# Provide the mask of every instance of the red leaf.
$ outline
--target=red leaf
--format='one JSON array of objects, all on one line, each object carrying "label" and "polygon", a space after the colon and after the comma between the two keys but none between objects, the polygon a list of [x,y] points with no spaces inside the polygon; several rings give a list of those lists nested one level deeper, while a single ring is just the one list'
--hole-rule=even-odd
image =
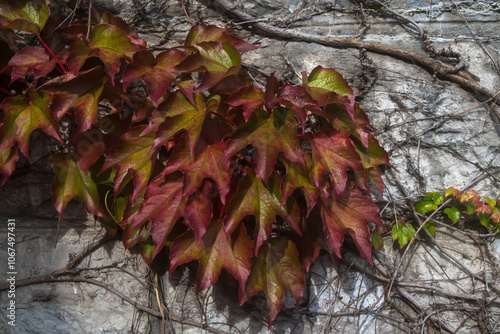
[{"label": "red leaf", "polygon": [[51,108],[52,112],[60,118],[72,108],[74,108],[76,120],[78,125],[74,135],[77,135],[91,128],[93,123],[97,118],[98,106],[106,78],[101,67],[97,67],[76,77],[73,75],[69,75],[63,78],[63,81],[59,80],[53,80],[42,86],[43,90],[55,93]]},{"label": "red leaf", "polygon": [[12,28],[10,29],[25,31],[37,34],[42,30],[49,15],[49,9],[43,0],[2,0],[0,4],[0,27],[5,28]]},{"label": "red leaf", "polygon": [[304,128],[306,120],[308,116],[308,111],[319,115],[323,115],[321,110],[318,105],[318,102],[313,99],[307,92],[303,86],[294,87],[286,83],[279,91],[278,96],[281,100],[279,101],[288,108],[293,110],[297,118],[300,122],[303,128]]},{"label": "red leaf", "polygon": [[106,152],[106,147],[103,135],[100,129],[94,127],[89,130],[82,133],[75,137],[71,138],[70,142],[75,148],[78,155],[78,159],[77,163],[80,168],[86,176],[88,169]]},{"label": "red leaf", "polygon": [[183,172],[185,176],[184,181],[183,196],[187,196],[195,192],[202,183],[204,179],[209,178],[213,179],[217,185],[222,203],[225,203],[225,198],[229,191],[231,183],[231,176],[229,172],[229,165],[225,159],[225,142],[219,142],[208,146],[202,151],[197,153],[195,159],[191,154],[186,144],[182,143],[178,144],[167,163],[163,173],[168,174],[179,170]]},{"label": "red leaf", "polygon": [[23,76],[30,73],[33,73],[35,78],[43,77],[52,71],[56,64],[55,58],[50,59],[48,52],[44,49],[39,47],[26,47],[15,54],[11,59],[6,67],[7,68],[12,67],[11,79],[11,83]]},{"label": "red leaf", "polygon": [[95,24],[104,23],[119,27],[129,38],[132,42],[137,45],[142,47],[146,47],[147,45],[146,41],[142,40],[134,29],[121,18],[113,15],[107,11],[99,9],[94,6],[92,9],[92,16],[91,21],[97,23]]},{"label": "red leaf", "polygon": [[353,239],[362,256],[372,264],[371,255],[371,248],[370,233],[367,223],[369,221],[377,224],[383,226],[380,217],[378,208],[370,197],[364,195],[358,190],[352,189],[341,201],[331,197],[320,202],[320,209],[323,222],[326,241],[330,249],[334,251],[337,256],[341,258],[340,249],[343,242],[345,233],[348,232]]},{"label": "red leaf", "polygon": [[354,171],[361,170],[363,166],[359,157],[355,150],[351,140],[343,136],[332,129],[328,129],[317,132],[310,142],[311,144],[313,158],[312,163],[311,177],[315,185],[319,187],[325,174],[328,173],[332,182],[333,191],[337,196],[341,196],[346,186],[347,178],[347,170],[350,166]]},{"label": "red leaf", "polygon": [[301,234],[300,228],[299,207],[294,203],[281,206],[281,196],[279,188],[281,180],[274,173],[269,179],[269,189],[264,183],[261,177],[255,175],[251,169],[247,168],[246,174],[239,182],[237,191],[231,199],[226,211],[227,215],[225,222],[226,231],[229,236],[240,223],[242,219],[249,215],[255,216],[256,222],[256,226],[254,234],[255,246],[255,254],[257,254],[259,248],[265,241],[271,232],[272,225],[276,220],[276,216],[283,218],[297,233]]},{"label": "red leaf", "polygon": [[124,226],[131,223],[130,229],[134,230],[141,226],[149,220],[151,220],[151,234],[155,247],[152,257],[153,259],[163,247],[167,237],[176,222],[181,216],[182,190],[183,184],[181,175],[177,174],[172,174],[164,178],[160,176],[156,178],[147,186],[143,201],[137,214],[131,216],[119,224]]},{"label": "red leaf", "polygon": [[71,43],[69,49],[69,54],[66,63],[70,71],[74,74],[78,74],[79,71],[84,64],[86,60],[89,56],[90,51],[91,51],[90,47],[87,42],[83,40],[82,36]]},{"label": "red leaf", "polygon": [[54,206],[60,214],[62,220],[64,210],[70,200],[77,196],[81,198],[84,208],[93,215],[106,218],[105,210],[99,202],[99,195],[97,190],[97,186],[93,180],[90,173],[86,176],[69,154],[60,154],[53,155],[52,160],[55,174],[55,178],[52,187],[54,202]]},{"label": "red leaf", "polygon": [[260,108],[264,103],[264,94],[261,89],[251,86],[249,87],[244,87],[235,93],[231,95],[228,99],[223,101],[232,107],[243,107],[243,115],[246,122],[255,110]]},{"label": "red leaf", "polygon": [[173,136],[183,130],[187,132],[187,140],[191,153],[194,154],[194,149],[199,139],[205,118],[208,113],[203,93],[194,93],[195,106],[179,91],[169,95],[166,101],[159,105],[157,112],[153,113],[152,119],[148,127],[144,133],[154,131],[155,126],[158,130],[154,144],[153,149],[157,149],[166,143]]},{"label": "red leaf", "polygon": [[227,235],[220,220],[210,222],[207,232],[203,236],[200,243],[197,243],[193,232],[189,231],[174,239],[170,251],[170,273],[179,265],[198,259],[199,264],[197,275],[197,285],[198,291],[206,289],[213,285],[218,279],[223,268],[230,272],[238,281],[241,289],[243,289],[250,271],[252,252],[252,242],[247,235],[243,226],[241,226],[230,236]]},{"label": "red leaf", "polygon": [[109,155],[106,158],[103,166],[101,172],[113,167],[117,168],[114,180],[115,185],[114,188],[115,194],[118,194],[120,189],[124,186],[123,182],[126,178],[126,176],[131,174],[134,181],[134,191],[132,196],[132,200],[147,187],[156,157],[156,152],[151,150],[154,140],[154,134],[150,134],[143,136],[139,136],[147,126],[143,125],[132,128],[121,137],[119,145],[112,148]]},{"label": "red leaf", "polygon": [[319,195],[319,189],[315,186],[311,180],[310,172],[309,172],[311,164],[311,154],[304,154],[305,167],[298,163],[290,162],[286,162],[287,172],[281,185],[282,201],[281,205],[286,202],[288,198],[297,188],[301,189],[305,197],[307,204],[307,217],[316,204],[317,199]]},{"label": "red leaf", "polygon": [[209,182],[206,182],[204,187],[202,187],[201,191],[197,191],[191,195],[189,197],[183,209],[182,215],[189,226],[194,232],[198,244],[205,233],[207,226],[213,216],[212,203],[208,195],[211,195],[211,186]]},{"label": "red leaf", "polygon": [[235,32],[230,30],[217,27],[213,25],[198,25],[192,27],[186,38],[184,45],[189,46],[193,46],[202,42],[213,41],[221,43],[228,42],[234,46],[241,54],[260,47],[248,43],[248,42],[235,36]]},{"label": "red leaf", "polygon": [[28,144],[30,135],[35,129],[40,128],[46,133],[63,143],[59,133],[59,128],[57,120],[55,119],[48,108],[50,101],[50,96],[47,92],[38,91],[28,88],[28,99],[21,97],[13,97],[7,98],[1,103],[0,107],[5,113],[4,123],[0,128],[0,152],[16,143],[23,155],[29,158]]},{"label": "red leaf", "polygon": [[3,186],[7,180],[12,174],[15,169],[16,162],[19,160],[19,155],[16,146],[7,148],[0,152],[0,172],[2,175],[2,181],[0,184],[0,186]]},{"label": "red leaf", "polygon": [[295,244],[284,237],[276,237],[267,241],[259,250],[257,259],[253,261],[251,271],[247,281],[245,292],[240,295],[240,306],[249,298],[261,291],[266,295],[268,315],[268,324],[269,328],[276,317],[282,306],[285,290],[288,290],[294,298],[298,307],[305,288],[305,276],[303,266],[299,259],[297,250]]},{"label": "red leaf", "polygon": [[255,161],[257,174],[266,181],[273,170],[278,158],[279,153],[283,152],[284,156],[291,161],[303,163],[302,152],[299,141],[297,137],[298,123],[291,113],[286,110],[282,109],[272,113],[269,118],[267,113],[262,110],[256,110],[255,114],[250,117],[249,121],[238,128],[233,136],[228,142],[226,152],[226,159],[230,159],[233,155],[248,145],[252,145],[256,148]]},{"label": "red leaf", "polygon": [[174,50],[168,50],[157,55],[156,60],[152,53],[148,51],[141,51],[134,54],[133,61],[128,64],[123,75],[122,81],[124,90],[132,80],[142,77],[146,82],[150,96],[154,106],[158,106],[158,101],[164,94],[177,75],[173,72],[174,67],[180,63],[186,56],[182,52]]},{"label": "red leaf", "polygon": [[280,84],[279,80],[274,76],[274,72],[266,79],[265,94],[265,104],[266,110],[270,113],[272,112],[273,108],[276,104],[278,102],[278,98],[276,96],[278,92],[280,85]]}]

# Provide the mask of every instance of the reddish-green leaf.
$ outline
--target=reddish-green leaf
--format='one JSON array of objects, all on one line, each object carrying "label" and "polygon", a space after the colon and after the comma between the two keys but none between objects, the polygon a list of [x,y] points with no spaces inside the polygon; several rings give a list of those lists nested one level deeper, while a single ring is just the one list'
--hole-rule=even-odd
[{"label": "reddish-green leaf", "polygon": [[74,107],[76,120],[78,125],[75,134],[76,135],[91,128],[93,122],[97,119],[98,105],[103,91],[104,83],[107,79],[104,74],[100,66],[78,76],[70,75],[65,76],[62,80],[53,80],[42,86],[43,90],[55,93],[51,108],[54,114],[59,118]]},{"label": "reddish-green leaf", "polygon": [[75,137],[71,138],[71,143],[75,148],[78,155],[78,165],[86,176],[89,168],[104,154],[106,150],[106,146],[104,141],[104,137],[100,129],[94,127],[89,130],[82,133]]},{"label": "reddish-green leaf", "polygon": [[142,40],[134,29],[121,18],[113,15],[107,11],[99,9],[94,6],[92,9],[92,16],[91,20],[97,24],[103,23],[108,24],[115,26],[119,28],[129,37],[132,42],[137,45],[142,47],[146,47],[147,45],[146,41]]},{"label": "reddish-green leaf", "polygon": [[11,79],[11,83],[23,76],[27,74],[33,73],[35,78],[38,78],[46,75],[52,71],[56,65],[55,58],[50,59],[48,52],[44,49],[39,47],[26,47],[15,54],[9,62],[6,68],[12,68]]},{"label": "reddish-green leaf", "polygon": [[127,65],[122,80],[124,91],[132,80],[142,77],[145,81],[147,85],[151,100],[156,107],[158,105],[158,101],[164,94],[177,75],[173,72],[174,67],[180,63],[186,56],[181,52],[176,50],[169,50],[156,55],[156,60],[152,53],[148,51],[141,51],[134,54],[133,61]]},{"label": "reddish-green leaf", "polygon": [[52,160],[55,174],[55,178],[52,187],[54,202],[54,206],[62,218],[64,210],[70,200],[77,196],[81,199],[85,209],[92,214],[106,219],[105,211],[99,201],[99,195],[97,190],[97,186],[93,180],[90,171],[86,177],[84,173],[79,167],[76,162],[72,159],[70,154],[64,154],[60,153],[53,156]]},{"label": "reddish-green leaf", "polygon": [[239,181],[238,188],[235,194],[232,198],[226,210],[227,216],[225,222],[226,230],[229,236],[245,217],[251,215],[255,216],[256,222],[256,226],[254,234],[255,246],[255,255],[259,248],[268,237],[271,232],[272,225],[276,220],[276,216],[280,216],[293,228],[300,234],[300,225],[299,208],[292,201],[291,205],[281,205],[281,196],[279,188],[281,181],[274,173],[268,180],[269,187],[263,182],[262,178],[256,175],[251,169],[247,168],[245,176]]},{"label": "reddish-green leaf", "polygon": [[59,128],[58,123],[51,113],[48,107],[51,99],[49,94],[41,91],[36,91],[30,88],[28,91],[28,99],[21,97],[11,97],[4,100],[0,106],[5,113],[4,123],[0,128],[0,152],[16,143],[23,155],[29,158],[28,146],[30,134],[36,129],[40,128],[49,135],[57,139],[62,143],[63,142],[59,134]]},{"label": "reddish-green leaf", "polygon": [[188,47],[195,53],[189,56],[176,67],[176,70],[183,72],[197,72],[206,71],[198,89],[199,90],[212,87],[218,83],[224,78],[235,74],[239,72],[241,65],[241,59],[240,54],[234,46],[227,42],[222,43],[214,42],[202,42],[193,47]]},{"label": "reddish-green leaf", "polygon": [[135,52],[139,51],[139,47],[131,41],[129,37],[119,28],[113,25],[107,24],[99,24],[93,28],[90,37],[90,47],[97,52],[97,56],[103,61],[106,73],[107,72],[111,79],[112,84],[114,84],[114,76],[119,70],[121,59],[125,58],[131,60]]},{"label": "reddish-green leaf", "polygon": [[300,122],[304,130],[305,122],[308,116],[308,111],[317,114],[322,115],[322,112],[318,105],[318,102],[313,99],[307,92],[303,86],[294,87],[288,84],[282,86],[278,94],[279,99],[280,97],[280,102],[288,108],[293,110],[297,118]]},{"label": "reddish-green leaf", "polygon": [[134,181],[134,191],[132,196],[132,200],[147,187],[156,157],[156,152],[151,150],[154,140],[154,134],[140,135],[144,130],[146,126],[142,125],[133,128],[123,135],[118,145],[112,148],[110,153],[106,158],[101,171],[105,171],[113,166],[117,168],[116,175],[114,181],[116,195],[122,187],[122,182],[125,180],[126,176],[131,174]]},{"label": "reddish-green leaf", "polygon": [[182,176],[178,174],[172,174],[166,177],[157,177],[150,183],[146,189],[143,201],[137,214],[130,216],[120,224],[125,225],[132,223],[130,229],[134,230],[141,226],[149,220],[151,220],[151,235],[155,246],[153,258],[157,255],[164,245],[167,237],[177,220],[181,217],[182,211],[182,189],[183,185]]},{"label": "reddish-green leaf", "polygon": [[305,166],[299,163],[291,162],[286,162],[287,172],[281,185],[282,201],[282,205],[286,202],[289,196],[298,188],[302,190],[307,204],[307,216],[316,204],[316,201],[319,195],[319,189],[315,186],[311,180],[310,172],[309,171],[311,167],[311,154],[304,154]]},{"label": "reddish-green leaf", "polygon": [[305,72],[303,72],[303,85],[314,99],[324,105],[334,102],[340,102],[345,106],[352,119],[355,119],[355,103],[353,91],[352,89],[342,75],[335,70],[330,68],[325,68],[318,66],[307,76]]},{"label": "reddish-green leaf", "polygon": [[298,123],[292,114],[285,109],[277,109],[269,116],[264,110],[258,110],[250,117],[249,121],[238,128],[233,136],[228,142],[226,152],[226,159],[230,159],[233,155],[248,145],[253,145],[256,150],[255,156],[256,170],[258,175],[266,181],[272,172],[277,161],[279,153],[283,152],[284,156],[291,161],[303,163],[302,152],[299,141],[297,137]]},{"label": "reddish-green leaf", "polygon": [[66,64],[71,72],[74,74],[78,74],[79,71],[84,64],[86,60],[89,56],[90,51],[91,51],[90,47],[86,41],[81,37],[75,40],[70,44],[68,57],[66,61]]},{"label": "reddish-green leaf", "polygon": [[264,94],[261,89],[251,86],[249,87],[244,87],[235,93],[230,95],[229,99],[223,101],[228,104],[232,107],[243,107],[243,115],[246,122],[255,110],[260,108],[264,103]]},{"label": "reddish-green leaf", "polygon": [[320,203],[321,216],[323,220],[326,241],[330,249],[334,251],[338,257],[341,257],[340,248],[344,240],[344,236],[346,232],[350,234],[359,250],[361,255],[371,263],[371,248],[370,233],[367,223],[369,221],[377,224],[383,227],[379,214],[379,210],[371,198],[363,195],[359,190],[353,189],[341,200],[331,197],[327,200],[323,199]]},{"label": "reddish-green leaf", "polygon": [[158,111],[154,113],[149,125],[145,132],[146,133],[158,128],[153,148],[156,149],[163,145],[173,136],[181,131],[185,130],[187,134],[187,142],[192,155],[194,153],[194,149],[199,139],[205,118],[208,113],[205,101],[204,94],[196,92],[194,95],[195,104],[194,105],[180,92],[178,91],[168,96],[170,97],[158,107]]},{"label": "reddish-green leaf", "polygon": [[208,196],[212,197],[212,185],[208,182],[206,182],[202,187],[187,198],[186,205],[182,204],[183,208],[182,216],[184,217],[185,221],[194,232],[197,242],[199,243],[206,230],[208,224],[212,218],[213,214],[212,204],[211,200]]},{"label": "reddish-green leaf", "polygon": [[305,288],[305,276],[303,266],[299,259],[297,250],[295,244],[291,241],[284,237],[276,237],[267,241],[259,250],[257,259],[253,261],[250,274],[247,281],[245,292],[240,295],[240,306],[249,298],[261,291],[266,295],[268,315],[268,326],[270,327],[282,306],[285,290],[288,290],[294,298],[298,307]]},{"label": "reddish-green leaf", "polygon": [[234,46],[240,53],[244,53],[254,49],[258,48],[258,46],[253,45],[235,36],[235,32],[230,30],[217,27],[213,25],[200,25],[196,26],[193,26],[187,36],[184,45],[189,46],[193,46],[202,42],[213,41],[221,43],[228,42]]},{"label": "reddish-green leaf", "polygon": [[183,196],[188,196],[198,189],[204,179],[209,178],[213,179],[217,185],[222,203],[225,203],[225,198],[229,191],[231,183],[231,177],[228,164],[225,159],[225,142],[219,142],[208,146],[201,151],[196,153],[195,158],[192,156],[186,144],[178,144],[167,163],[163,173],[166,174],[181,170],[185,175],[183,192]]},{"label": "reddish-green leaf", "polygon": [[337,196],[341,196],[345,188],[347,180],[347,171],[350,166],[354,171],[361,170],[363,166],[359,157],[355,150],[351,140],[343,136],[332,129],[327,129],[317,132],[310,142],[311,144],[313,158],[311,174],[314,184],[319,187],[325,174],[328,173],[332,182],[333,191]]},{"label": "reddish-green leaf", "polygon": [[0,151],[0,172],[2,175],[2,181],[0,184],[0,186],[3,186],[7,180],[12,174],[15,169],[15,163],[19,160],[19,156],[17,148],[15,147],[10,147]]},{"label": "reddish-green leaf", "polygon": [[25,31],[37,34],[42,30],[49,15],[49,9],[43,0],[0,0],[0,27],[5,28],[12,28],[10,29]]},{"label": "reddish-green leaf", "polygon": [[218,279],[222,269],[223,268],[230,272],[239,283],[241,289],[244,289],[246,281],[250,271],[252,252],[252,242],[247,235],[243,226],[241,226],[230,236],[227,235],[220,220],[211,221],[206,232],[203,236],[200,243],[197,242],[193,232],[189,231],[174,239],[170,252],[170,273],[179,265],[198,259],[199,264],[197,275],[197,283],[198,291],[206,289],[213,285]]}]

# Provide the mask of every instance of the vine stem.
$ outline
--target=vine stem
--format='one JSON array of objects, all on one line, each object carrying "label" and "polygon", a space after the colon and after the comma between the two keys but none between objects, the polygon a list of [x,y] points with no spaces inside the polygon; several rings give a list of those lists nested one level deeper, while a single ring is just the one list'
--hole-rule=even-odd
[{"label": "vine stem", "polygon": [[211,111],[210,112],[210,113],[216,116],[217,116],[230,124],[234,126],[238,126],[239,125],[235,123],[223,116],[215,112]]},{"label": "vine stem", "polygon": [[41,34],[37,34],[37,36],[40,41],[43,45],[56,60],[56,61],[62,70],[64,74],[67,74],[67,71],[57,57],[51,49],[43,40],[40,35]]}]

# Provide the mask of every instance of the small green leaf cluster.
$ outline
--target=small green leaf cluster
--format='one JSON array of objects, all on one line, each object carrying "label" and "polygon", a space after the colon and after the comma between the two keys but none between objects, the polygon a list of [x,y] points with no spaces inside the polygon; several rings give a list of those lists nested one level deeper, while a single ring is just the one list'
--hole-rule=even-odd
[{"label": "small green leaf cluster", "polygon": [[[452,224],[456,224],[463,215],[470,216],[474,216],[481,224],[494,233],[500,232],[500,201],[488,198],[488,196],[483,203],[475,190],[469,190],[462,192],[456,188],[450,187],[441,193],[439,192],[429,192],[414,205],[415,211],[423,215],[435,212],[447,199],[446,206],[443,211],[446,216],[451,220]],[[409,223],[396,222],[392,230],[392,237],[393,241],[397,240],[401,248],[407,245],[415,236],[416,232],[414,227]],[[429,220],[424,226],[434,238],[436,232],[435,221]]]},{"label": "small green leaf cluster", "polygon": [[[266,294],[270,325],[281,308],[285,290],[290,291],[298,305],[305,287],[305,273],[323,248],[340,257],[345,234],[349,234],[362,256],[371,262],[371,234],[367,223],[377,223],[375,242],[384,229],[377,207],[368,194],[370,182],[383,192],[380,166],[389,164],[387,155],[374,136],[368,118],[354,99],[353,91],[344,78],[333,69],[317,67],[309,74],[303,73],[302,85],[283,84],[271,73],[263,90],[246,77],[242,69],[241,54],[257,48],[238,37],[233,31],[212,26],[196,26],[191,29],[183,45],[155,54],[148,50],[146,42],[120,18],[93,7],[89,21],[62,22],[50,15],[49,7],[41,0],[0,1],[0,47],[5,50],[0,58],[0,171],[3,185],[14,172],[20,153],[29,158],[29,137],[34,130],[40,129],[61,143],[62,152],[52,156],[55,178],[52,186],[54,205],[61,217],[69,201],[78,196],[87,211],[98,217],[110,234],[120,236],[126,248],[137,246],[148,266],[164,248],[168,248],[170,269],[194,260],[198,261],[197,281],[199,290],[207,289],[217,281],[223,268],[239,282],[241,304],[261,290]],[[19,31],[36,35],[40,45],[21,48]],[[61,136],[59,125],[63,118],[73,125],[68,138]],[[311,118],[319,125],[311,128]]]}]

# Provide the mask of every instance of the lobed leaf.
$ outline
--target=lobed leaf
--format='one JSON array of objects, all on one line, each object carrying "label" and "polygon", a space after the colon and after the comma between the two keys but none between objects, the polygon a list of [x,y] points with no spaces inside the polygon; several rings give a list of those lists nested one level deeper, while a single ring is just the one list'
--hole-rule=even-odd
[{"label": "lobed leaf", "polygon": [[245,291],[240,294],[240,305],[244,303],[249,298],[261,291],[266,295],[268,315],[268,325],[270,327],[282,306],[285,290],[288,290],[294,297],[297,307],[303,294],[305,287],[305,276],[303,266],[299,259],[297,249],[293,242],[284,237],[275,237],[267,241],[259,250],[257,258],[253,261],[249,277],[247,282]]},{"label": "lobed leaf", "polygon": [[71,199],[78,196],[82,201],[84,208],[93,215],[105,218],[106,216],[104,209],[100,203],[99,195],[97,190],[97,186],[93,180],[90,171],[87,177],[84,173],[78,166],[75,160],[73,160],[70,154],[59,153],[52,157],[52,161],[55,174],[55,178],[52,187],[54,202],[54,206],[59,213],[62,220],[64,210]]},{"label": "lobed leaf", "polygon": [[11,79],[11,83],[24,76],[33,73],[35,78],[39,78],[45,76],[53,70],[56,64],[56,58],[50,59],[48,52],[44,49],[39,47],[26,47],[19,51],[12,57],[4,70],[8,68],[12,68]]},{"label": "lobed leaf", "polygon": [[170,273],[179,265],[195,260],[199,262],[197,274],[197,288],[199,292],[212,286],[218,279],[223,268],[230,272],[239,283],[241,291],[245,288],[245,284],[250,271],[252,252],[252,242],[247,235],[243,226],[240,226],[231,236],[227,235],[220,220],[215,220],[210,223],[206,232],[198,244],[193,231],[189,231],[174,239],[170,252]]},{"label": "lobed leaf", "polygon": [[299,141],[297,137],[298,124],[292,114],[285,109],[277,110],[269,116],[265,111],[259,109],[250,118],[248,122],[239,127],[228,142],[226,150],[226,159],[228,160],[237,152],[249,145],[253,145],[256,150],[255,156],[256,170],[257,174],[266,182],[272,172],[277,161],[280,151],[290,161],[303,163],[302,152]]},{"label": "lobed leaf", "polygon": [[49,9],[43,0],[0,0],[0,27],[29,32],[37,34],[42,30],[49,16]]},{"label": "lobed leaf", "polygon": [[276,216],[283,218],[297,233],[301,234],[299,223],[300,223],[299,210],[295,204],[281,206],[281,197],[279,189],[280,181],[276,174],[270,177],[268,189],[262,178],[255,174],[251,169],[246,168],[246,175],[239,182],[237,191],[231,199],[226,210],[227,216],[225,220],[226,233],[230,236],[240,223],[242,219],[249,215],[255,216],[256,224],[254,235],[255,245],[254,251],[256,255],[259,249],[271,232],[272,225],[276,220]]},{"label": "lobed leaf", "polygon": [[378,208],[370,197],[362,195],[360,191],[356,189],[352,189],[344,199],[340,200],[331,197],[327,199],[322,199],[320,203],[320,208],[321,216],[323,220],[326,242],[330,249],[339,257],[341,257],[340,251],[344,238],[346,232],[350,234],[360,253],[368,262],[372,263],[371,256],[371,248],[370,233],[367,223],[372,222],[383,227],[380,217]]},{"label": "lobed leaf", "polygon": [[36,91],[29,87],[28,92],[28,99],[20,96],[7,98],[3,101],[0,107],[5,113],[4,123],[0,128],[0,152],[16,144],[24,155],[29,158],[28,144],[30,135],[35,129],[40,128],[47,134],[55,138],[63,143],[59,133],[59,124],[50,111],[48,106],[52,97],[47,93],[42,91]]},{"label": "lobed leaf", "polygon": [[2,175],[2,181],[0,184],[0,186],[3,186],[7,180],[12,174],[16,167],[16,163],[19,159],[18,149],[14,146],[15,147],[10,147],[0,151],[0,172]]},{"label": "lobed leaf", "polygon": [[177,171],[181,171],[185,174],[183,192],[183,196],[188,196],[195,192],[202,183],[204,179],[210,178],[216,183],[219,191],[221,200],[224,205],[225,199],[229,191],[231,183],[231,177],[228,164],[225,159],[225,142],[218,142],[214,144],[206,146],[201,152],[197,152],[196,157],[191,156],[189,149],[185,143],[177,144],[163,171],[164,175]]}]

